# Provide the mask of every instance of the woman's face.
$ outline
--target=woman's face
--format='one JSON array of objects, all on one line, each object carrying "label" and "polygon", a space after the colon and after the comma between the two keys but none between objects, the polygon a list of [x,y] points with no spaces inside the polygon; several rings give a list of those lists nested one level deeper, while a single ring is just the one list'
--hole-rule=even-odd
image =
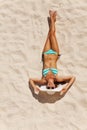
[{"label": "woman's face", "polygon": [[47,89],[54,89],[55,88],[54,79],[51,79],[51,77],[48,81],[47,85]]}]

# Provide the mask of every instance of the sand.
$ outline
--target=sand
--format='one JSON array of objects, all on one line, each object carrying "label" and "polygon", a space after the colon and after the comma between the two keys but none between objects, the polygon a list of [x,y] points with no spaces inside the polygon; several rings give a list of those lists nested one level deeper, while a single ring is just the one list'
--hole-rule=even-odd
[{"label": "sand", "polygon": [[[86,74],[87,68],[87,0],[26,0],[0,0],[0,130],[87,130],[87,72]],[[61,52],[62,56],[59,60],[58,66],[59,70],[59,75],[65,76],[68,75],[72,75],[76,76],[76,80],[73,85],[65,95],[64,97],[59,98],[58,94],[50,95],[41,92],[38,96],[33,93],[33,90],[30,89],[28,82],[30,77],[36,77],[41,78],[42,68],[41,53],[46,39],[49,27],[47,21],[48,13],[50,9],[56,10],[58,13],[56,25],[56,34]]]}]

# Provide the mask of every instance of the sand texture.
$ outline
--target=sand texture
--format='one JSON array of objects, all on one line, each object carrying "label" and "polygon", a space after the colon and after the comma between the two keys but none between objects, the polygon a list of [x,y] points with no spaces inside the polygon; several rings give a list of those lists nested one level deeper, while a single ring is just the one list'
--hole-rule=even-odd
[{"label": "sand texture", "polygon": [[[0,130],[87,130],[87,0],[0,0]],[[58,14],[57,16],[56,29],[56,34],[61,52],[62,55],[58,63],[59,75],[72,75],[76,76],[76,80],[73,85],[65,95],[65,96],[60,98],[58,94],[50,95],[41,92],[38,96],[33,93],[33,90],[30,89],[28,81],[29,81],[29,78],[34,77],[40,78],[42,74],[42,65],[41,56],[42,50],[44,46],[49,28],[47,18],[49,15],[49,10],[51,9],[56,10]]]}]

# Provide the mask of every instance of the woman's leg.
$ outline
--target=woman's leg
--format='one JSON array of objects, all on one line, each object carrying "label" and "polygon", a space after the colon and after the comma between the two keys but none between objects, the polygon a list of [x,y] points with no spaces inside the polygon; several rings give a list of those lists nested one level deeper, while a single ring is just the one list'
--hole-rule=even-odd
[{"label": "woman's leg", "polygon": [[56,16],[56,12],[50,11],[49,10],[50,18],[50,23],[48,35],[43,49],[43,53],[51,49],[52,49],[57,52],[58,52],[59,55],[59,49],[58,44],[55,33],[55,26]]},{"label": "woman's leg", "polygon": [[56,10],[55,12],[51,11],[49,12],[50,16],[50,21],[51,19],[50,28],[50,35],[51,49],[52,49],[57,52],[58,52],[59,55],[59,49],[58,44],[55,33],[56,29],[55,31],[55,27],[56,15]]},{"label": "woman's leg", "polygon": [[51,49],[50,37],[49,39],[50,35],[50,31],[49,30],[48,34],[44,47],[42,53],[42,62],[44,59],[44,54],[43,56],[44,52],[45,52]]},{"label": "woman's leg", "polygon": [[49,33],[48,31],[48,35],[43,49],[43,53],[51,49],[51,46],[49,37]]}]

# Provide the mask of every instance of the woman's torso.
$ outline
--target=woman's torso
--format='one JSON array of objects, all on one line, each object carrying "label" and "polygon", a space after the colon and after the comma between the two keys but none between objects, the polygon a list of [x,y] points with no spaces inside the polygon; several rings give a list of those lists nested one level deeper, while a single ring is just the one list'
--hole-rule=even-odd
[{"label": "woman's torso", "polygon": [[[43,76],[42,77],[47,79],[49,79],[49,78],[55,78],[56,77],[56,75],[58,72],[57,72],[57,64],[56,63],[57,63],[57,59],[58,59],[58,54],[43,54]],[[54,69],[56,69],[55,71]],[[57,73],[55,74],[55,73]],[[48,70],[49,69],[49,70]],[[56,72],[55,72],[56,71]]]},{"label": "woman's torso", "polygon": [[50,68],[57,68],[57,64],[55,63],[57,63],[58,55],[56,54],[57,55],[52,54],[46,55],[48,54],[44,54],[43,59],[43,69]]}]

